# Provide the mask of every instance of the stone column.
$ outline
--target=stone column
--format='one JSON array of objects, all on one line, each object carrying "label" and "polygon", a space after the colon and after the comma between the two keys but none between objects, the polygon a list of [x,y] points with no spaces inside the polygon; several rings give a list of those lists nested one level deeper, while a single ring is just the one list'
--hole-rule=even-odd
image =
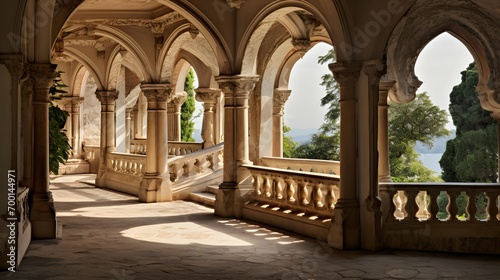
[{"label": "stone column", "polygon": [[283,157],[283,123],[284,107],[286,102],[291,94],[291,90],[283,89],[275,89],[273,99],[273,157]]},{"label": "stone column", "polygon": [[224,136],[223,138],[224,132],[223,133],[224,117],[224,97],[222,92],[221,90],[220,95],[220,96],[216,98],[215,112],[214,119],[214,130],[215,144],[220,144],[218,143],[224,142]]},{"label": "stone column", "polygon": [[395,83],[394,81],[381,81],[379,89],[378,116],[378,151],[379,159],[378,172],[379,182],[392,182],[391,178],[390,167],[389,154],[389,150],[388,113],[389,106],[388,105],[388,93],[393,87]]},{"label": "stone column", "polygon": [[215,120],[214,113],[217,99],[220,95],[221,91],[220,89],[202,88],[199,88],[195,90],[196,92],[196,100],[203,103],[204,109],[202,130],[201,134],[203,139],[204,144],[204,148],[212,147],[216,144],[215,133],[214,129],[215,125]]},{"label": "stone column", "polygon": [[142,202],[160,202],[172,200],[172,193],[171,189],[167,163],[168,156],[167,113],[167,101],[172,97],[173,85],[165,84],[142,84],[141,88],[148,101],[147,134],[147,141],[146,164],[145,174],[141,183],[139,194],[139,200]]},{"label": "stone column", "polygon": [[240,188],[251,188],[251,175],[240,166],[246,164],[252,164],[249,160],[249,144],[248,131],[249,127],[248,116],[248,102],[249,96],[255,85],[258,80],[258,76],[219,76],[216,79],[225,97],[224,146],[224,168],[223,183],[220,185],[215,204],[215,214],[222,217],[242,217],[242,202],[241,195],[245,193]]},{"label": "stone column", "polygon": [[360,240],[359,204],[357,190],[357,171],[358,167],[357,156],[357,128],[357,101],[356,86],[359,76],[361,68],[361,64],[355,62],[351,63],[335,63],[328,65],[340,87],[340,169],[341,183],[339,197],[334,210],[335,215],[332,224],[328,238],[329,245],[335,248],[344,250],[345,249],[359,248]]},{"label": "stone column", "polygon": [[126,108],[125,113],[126,114],[125,117],[125,147],[126,153],[130,153],[130,147],[131,135],[133,135],[132,131],[131,130],[131,123],[132,117],[131,117],[133,109],[133,108]]},{"label": "stone column", "polygon": [[105,187],[105,175],[107,167],[107,158],[108,153],[114,152],[116,147],[115,130],[115,118],[116,100],[118,99],[119,91],[96,91],[96,96],[101,104],[101,124],[100,151],[99,168],[96,180],[96,186],[101,187]]},{"label": "stone column", "polygon": [[135,122],[136,126],[135,131],[135,138],[138,139],[144,139],[145,137],[144,132],[143,134],[144,118],[145,114],[147,114],[147,101],[145,97],[143,92],[140,92],[140,94],[138,100],[137,114],[135,114],[135,118],[136,118]]},{"label": "stone column", "polygon": [[35,141],[33,143],[33,187],[31,191],[31,196],[30,217],[32,224],[32,236],[36,239],[47,239],[56,238],[56,232],[57,224],[54,204],[52,194],[49,190],[49,93],[49,89],[52,85],[56,65],[48,64],[32,64],[30,73],[33,80],[34,87],[33,104],[33,122],[34,130],[33,132]]},{"label": "stone column", "polygon": [[73,154],[72,155],[73,158],[78,159],[81,157],[81,150],[80,127],[80,107],[84,99],[83,97],[76,97],[71,99],[71,111],[70,116],[72,124],[72,143],[71,141],[72,150]]},{"label": "stone column", "polygon": [[133,132],[134,132],[131,136],[132,139],[135,139],[137,135],[137,130],[139,126],[138,121],[139,121],[138,108],[138,102],[134,105],[132,113],[132,118]]},{"label": "stone column", "polygon": [[184,92],[182,93],[178,93],[172,96],[168,104],[168,119],[169,129],[168,134],[169,136],[168,141],[181,141],[181,105],[185,102],[187,94]]},{"label": "stone column", "polygon": [[33,108],[32,102],[34,83],[33,85],[33,80],[29,78],[22,83],[21,92],[23,100],[22,101],[22,115],[23,153],[23,174],[22,185],[23,185],[31,190],[33,188],[32,184],[33,168]]}]

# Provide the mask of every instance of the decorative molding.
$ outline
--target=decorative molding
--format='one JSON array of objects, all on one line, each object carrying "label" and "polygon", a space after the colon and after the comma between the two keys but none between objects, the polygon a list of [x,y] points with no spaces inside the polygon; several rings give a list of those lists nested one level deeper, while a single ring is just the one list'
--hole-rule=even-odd
[{"label": "decorative molding", "polygon": [[232,8],[234,8],[238,9],[247,1],[245,0],[226,0],[227,4]]},{"label": "decorative molding", "polygon": [[46,64],[30,64],[30,77],[32,80],[34,86],[35,92],[39,89],[45,91],[48,96],[48,89],[52,86],[54,75],[57,65],[48,63]]},{"label": "decorative molding", "polygon": [[274,92],[273,99],[273,103],[274,107],[283,107],[289,98],[291,94],[292,91],[287,89],[275,89]]},{"label": "decorative molding", "polygon": [[28,74],[26,64],[23,63],[23,58],[21,54],[0,54],[0,64],[4,64],[12,76],[18,79],[24,80],[26,79]]},{"label": "decorative molding", "polygon": [[174,86],[170,84],[141,84],[140,87],[148,101],[149,102],[166,102],[172,98],[172,94]]},{"label": "decorative molding", "polygon": [[95,92],[95,95],[102,105],[111,105],[115,103],[115,102],[118,98],[119,92],[117,91],[99,91],[99,90]]},{"label": "decorative molding", "polygon": [[196,94],[195,97],[198,102],[209,103],[215,103],[217,98],[221,96],[221,90],[219,89],[205,88],[199,88],[195,89]]},{"label": "decorative molding", "polygon": [[341,86],[345,86],[354,85],[358,81],[360,73],[361,68],[361,64],[359,62],[343,63],[338,62],[336,63],[329,64],[329,68],[333,74],[335,79]]},{"label": "decorative molding", "polygon": [[259,76],[220,76],[215,79],[223,93],[228,97],[232,95],[249,95],[252,90],[254,89],[256,84],[259,80]]},{"label": "decorative molding", "polygon": [[[134,26],[139,27],[150,28],[153,33],[158,34],[162,34],[165,27],[180,21],[185,20],[183,16],[176,12],[172,12],[157,18],[153,19],[94,19],[76,20],[72,20],[68,21],[68,26],[77,25],[91,26],[94,25],[105,25],[117,27],[128,26]],[[87,30],[87,35],[91,36],[95,34],[90,34]]]},{"label": "decorative molding", "polygon": [[381,77],[386,74],[387,70],[386,64],[382,61],[378,60],[374,61],[370,61],[366,64],[364,66],[364,72],[368,77],[369,83],[372,85],[379,85]]}]

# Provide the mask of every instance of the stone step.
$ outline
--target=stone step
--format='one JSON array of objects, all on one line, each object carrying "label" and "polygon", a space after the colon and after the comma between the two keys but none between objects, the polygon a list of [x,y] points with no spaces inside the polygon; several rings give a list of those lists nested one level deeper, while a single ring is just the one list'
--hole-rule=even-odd
[{"label": "stone step", "polygon": [[216,195],[212,193],[208,192],[196,192],[198,193],[193,193],[189,194],[188,199],[188,200],[202,204],[213,208],[215,204]]}]

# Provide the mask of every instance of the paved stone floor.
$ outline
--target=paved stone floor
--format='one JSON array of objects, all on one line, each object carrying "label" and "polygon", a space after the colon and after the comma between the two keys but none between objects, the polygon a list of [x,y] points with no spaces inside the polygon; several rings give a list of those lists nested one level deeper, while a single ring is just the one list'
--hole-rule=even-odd
[{"label": "paved stone floor", "polygon": [[125,280],[160,279],[370,279],[500,279],[500,257],[400,251],[385,251],[376,253],[357,251],[342,252],[330,249],[324,243],[265,226],[242,220],[220,218],[213,215],[213,210],[190,202],[178,201],[169,203],[149,204],[139,203],[134,197],[98,188],[83,182],[92,181],[93,177],[72,175],[56,178],[51,187],[55,199],[59,223],[62,227],[61,239],[48,241],[34,241],[21,265],[15,273],[0,272],[0,279],[110,279]]}]

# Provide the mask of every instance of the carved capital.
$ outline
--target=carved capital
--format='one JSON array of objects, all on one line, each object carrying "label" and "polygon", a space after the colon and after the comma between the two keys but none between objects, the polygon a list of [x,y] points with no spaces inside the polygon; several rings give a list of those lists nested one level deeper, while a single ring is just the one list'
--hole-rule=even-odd
[{"label": "carved capital", "polygon": [[311,46],[311,42],[309,38],[304,38],[300,39],[292,39],[291,43],[297,51],[305,53]]},{"label": "carved capital", "polygon": [[226,0],[227,4],[232,8],[234,8],[239,9],[242,5],[243,4],[247,1],[245,0]]},{"label": "carved capital", "polygon": [[220,76],[216,78],[216,79],[223,93],[228,96],[243,95],[249,95],[251,91],[255,88],[256,83],[258,82],[259,78],[258,76]]},{"label": "carved capital", "polygon": [[342,86],[354,85],[358,80],[361,68],[361,64],[357,62],[347,63],[342,63],[338,62],[336,63],[329,64],[329,68],[333,74],[336,81]]},{"label": "carved capital", "polygon": [[364,72],[368,77],[370,85],[371,84],[377,84],[377,86],[380,82],[381,77],[386,74],[387,69],[386,65],[383,61],[377,60],[378,61],[373,61],[367,62],[364,66]]},{"label": "carved capital", "polygon": [[102,105],[113,104],[118,98],[119,92],[117,91],[96,91],[96,96]]},{"label": "carved capital", "polygon": [[141,89],[143,92],[145,97],[147,98],[148,102],[158,102],[156,101],[164,102],[168,101],[172,96],[173,89],[173,85],[169,84],[141,84]]},{"label": "carved capital", "polygon": [[389,92],[393,92],[394,90],[395,85],[395,81],[381,81],[379,85],[379,106],[387,106],[387,104]]},{"label": "carved capital", "polygon": [[169,102],[173,103],[176,106],[180,106],[185,102],[187,98],[187,93],[185,92],[181,92],[183,93],[177,93],[170,97]]},{"label": "carved capital", "polygon": [[196,95],[195,97],[197,101],[205,103],[215,103],[217,98],[221,96],[221,90],[219,89],[205,88],[197,88],[199,89],[195,89]]},{"label": "carved capital", "polygon": [[283,107],[291,94],[291,90],[285,89],[276,89],[274,90],[273,101],[274,107]]},{"label": "carved capital", "polygon": [[48,89],[52,86],[54,78],[54,74],[57,66],[52,64],[31,64],[30,67],[30,76],[33,82],[35,89],[40,89],[47,90],[47,94],[48,93]]},{"label": "carved capital", "polygon": [[26,64],[24,64],[22,59],[22,55],[18,54],[0,54],[0,64],[2,64],[6,66],[12,76],[16,78],[21,80],[25,80],[27,78],[28,72],[27,74]]}]

